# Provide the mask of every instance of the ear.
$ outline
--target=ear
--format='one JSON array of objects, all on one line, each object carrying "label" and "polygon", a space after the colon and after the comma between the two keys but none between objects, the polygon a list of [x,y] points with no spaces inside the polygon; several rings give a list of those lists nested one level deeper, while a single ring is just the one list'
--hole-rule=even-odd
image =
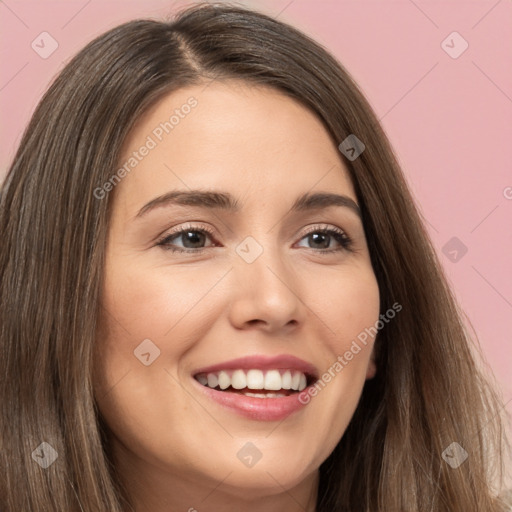
[{"label": "ear", "polygon": [[375,362],[375,350],[373,349],[371,354],[366,373],[366,379],[372,379],[376,374],[377,370]]}]

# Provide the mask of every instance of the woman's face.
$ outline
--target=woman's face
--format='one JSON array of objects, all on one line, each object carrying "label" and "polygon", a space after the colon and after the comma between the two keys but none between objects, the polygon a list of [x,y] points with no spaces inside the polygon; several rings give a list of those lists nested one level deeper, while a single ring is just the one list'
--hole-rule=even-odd
[{"label": "woman's face", "polygon": [[[122,472],[134,475],[150,489],[185,489],[189,485],[247,498],[276,495],[310,481],[342,436],[354,412],[366,378],[373,377],[372,338],[349,360],[344,356],[360,333],[377,322],[379,315],[379,293],[353,188],[340,154],[320,121],[307,109],[277,91],[233,81],[184,88],[165,97],[137,123],[124,147],[120,168],[128,161],[126,174],[116,186],[107,249],[95,367],[95,391],[99,408],[110,430],[113,453]],[[316,396],[297,390],[330,371]]]}]

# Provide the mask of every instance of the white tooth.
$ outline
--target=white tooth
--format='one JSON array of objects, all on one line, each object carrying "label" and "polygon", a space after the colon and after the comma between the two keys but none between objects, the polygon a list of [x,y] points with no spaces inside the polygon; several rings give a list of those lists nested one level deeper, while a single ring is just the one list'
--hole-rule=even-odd
[{"label": "white tooth", "polygon": [[226,389],[227,388],[231,385],[231,380],[229,376],[226,372],[222,371],[221,371],[218,376],[218,384],[222,390]]},{"label": "white tooth", "polygon": [[275,398],[277,396],[276,393],[268,393],[266,394],[267,398]]},{"label": "white tooth", "polygon": [[282,393],[276,393],[276,395],[275,393],[276,397],[285,397],[286,395]]},{"label": "white tooth", "polygon": [[232,375],[231,378],[231,386],[235,389],[239,390],[244,388],[247,387],[247,384],[245,372],[242,370],[235,370]]},{"label": "white tooth", "polygon": [[207,376],[203,374],[198,376],[197,377],[198,382],[205,386],[207,385],[208,381]]},{"label": "white tooth", "polygon": [[281,381],[281,376],[279,370],[268,370],[265,376],[264,389],[269,390],[279,390],[282,388]]},{"label": "white tooth", "polygon": [[306,378],[304,374],[301,374],[300,378],[299,387],[299,391],[301,391],[306,388],[307,384],[307,382]]},{"label": "white tooth", "polygon": [[292,379],[291,374],[291,372],[287,370],[282,376],[281,378],[282,380],[282,389],[287,389],[287,390],[291,388]]},{"label": "white tooth", "polygon": [[213,388],[217,387],[218,383],[218,379],[217,375],[212,373],[208,373],[207,377],[208,387]]},{"label": "white tooth", "polygon": [[260,398],[267,398],[267,395],[262,393],[243,393],[247,396],[255,397]]},{"label": "white tooth", "polygon": [[294,372],[293,374],[291,386],[291,389],[296,390],[300,389],[299,388],[301,373],[302,372]]},{"label": "white tooth", "polygon": [[264,389],[264,376],[262,370],[250,369],[246,375],[246,379],[247,387],[251,389]]}]

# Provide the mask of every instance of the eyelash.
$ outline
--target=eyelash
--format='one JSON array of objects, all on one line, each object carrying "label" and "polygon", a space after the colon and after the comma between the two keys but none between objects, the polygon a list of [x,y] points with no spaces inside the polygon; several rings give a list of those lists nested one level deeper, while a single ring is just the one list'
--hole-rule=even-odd
[{"label": "eyelash", "polygon": [[[213,231],[205,226],[199,226],[187,225],[179,230],[166,234],[157,241],[156,245],[162,247],[162,249],[171,251],[177,253],[182,253],[197,254],[201,253],[209,247],[186,249],[172,247],[169,243],[170,240],[188,232],[193,232],[207,234],[213,238]],[[342,251],[347,251],[352,252],[352,247],[353,241],[345,232],[338,228],[333,227],[325,228],[321,228],[313,226],[302,236],[300,240],[314,233],[320,233],[332,236],[337,240],[341,247],[333,249],[322,249],[314,251],[324,255],[335,253]]]}]

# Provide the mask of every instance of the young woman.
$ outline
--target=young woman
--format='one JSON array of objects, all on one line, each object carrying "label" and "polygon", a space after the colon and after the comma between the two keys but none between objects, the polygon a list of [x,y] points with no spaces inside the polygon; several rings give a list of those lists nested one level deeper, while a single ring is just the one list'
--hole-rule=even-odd
[{"label": "young woman", "polygon": [[220,511],[495,512],[507,509],[499,495],[505,445],[500,403],[474,358],[470,336],[388,142],[371,108],[345,69],[319,45],[290,26],[259,13],[237,7],[204,4],[187,9],[171,22],[140,20],[121,25],[92,41],[62,71],[37,107],[1,190],[0,309],[1,438],[0,507],[2,511],[100,511],[117,512]]}]

